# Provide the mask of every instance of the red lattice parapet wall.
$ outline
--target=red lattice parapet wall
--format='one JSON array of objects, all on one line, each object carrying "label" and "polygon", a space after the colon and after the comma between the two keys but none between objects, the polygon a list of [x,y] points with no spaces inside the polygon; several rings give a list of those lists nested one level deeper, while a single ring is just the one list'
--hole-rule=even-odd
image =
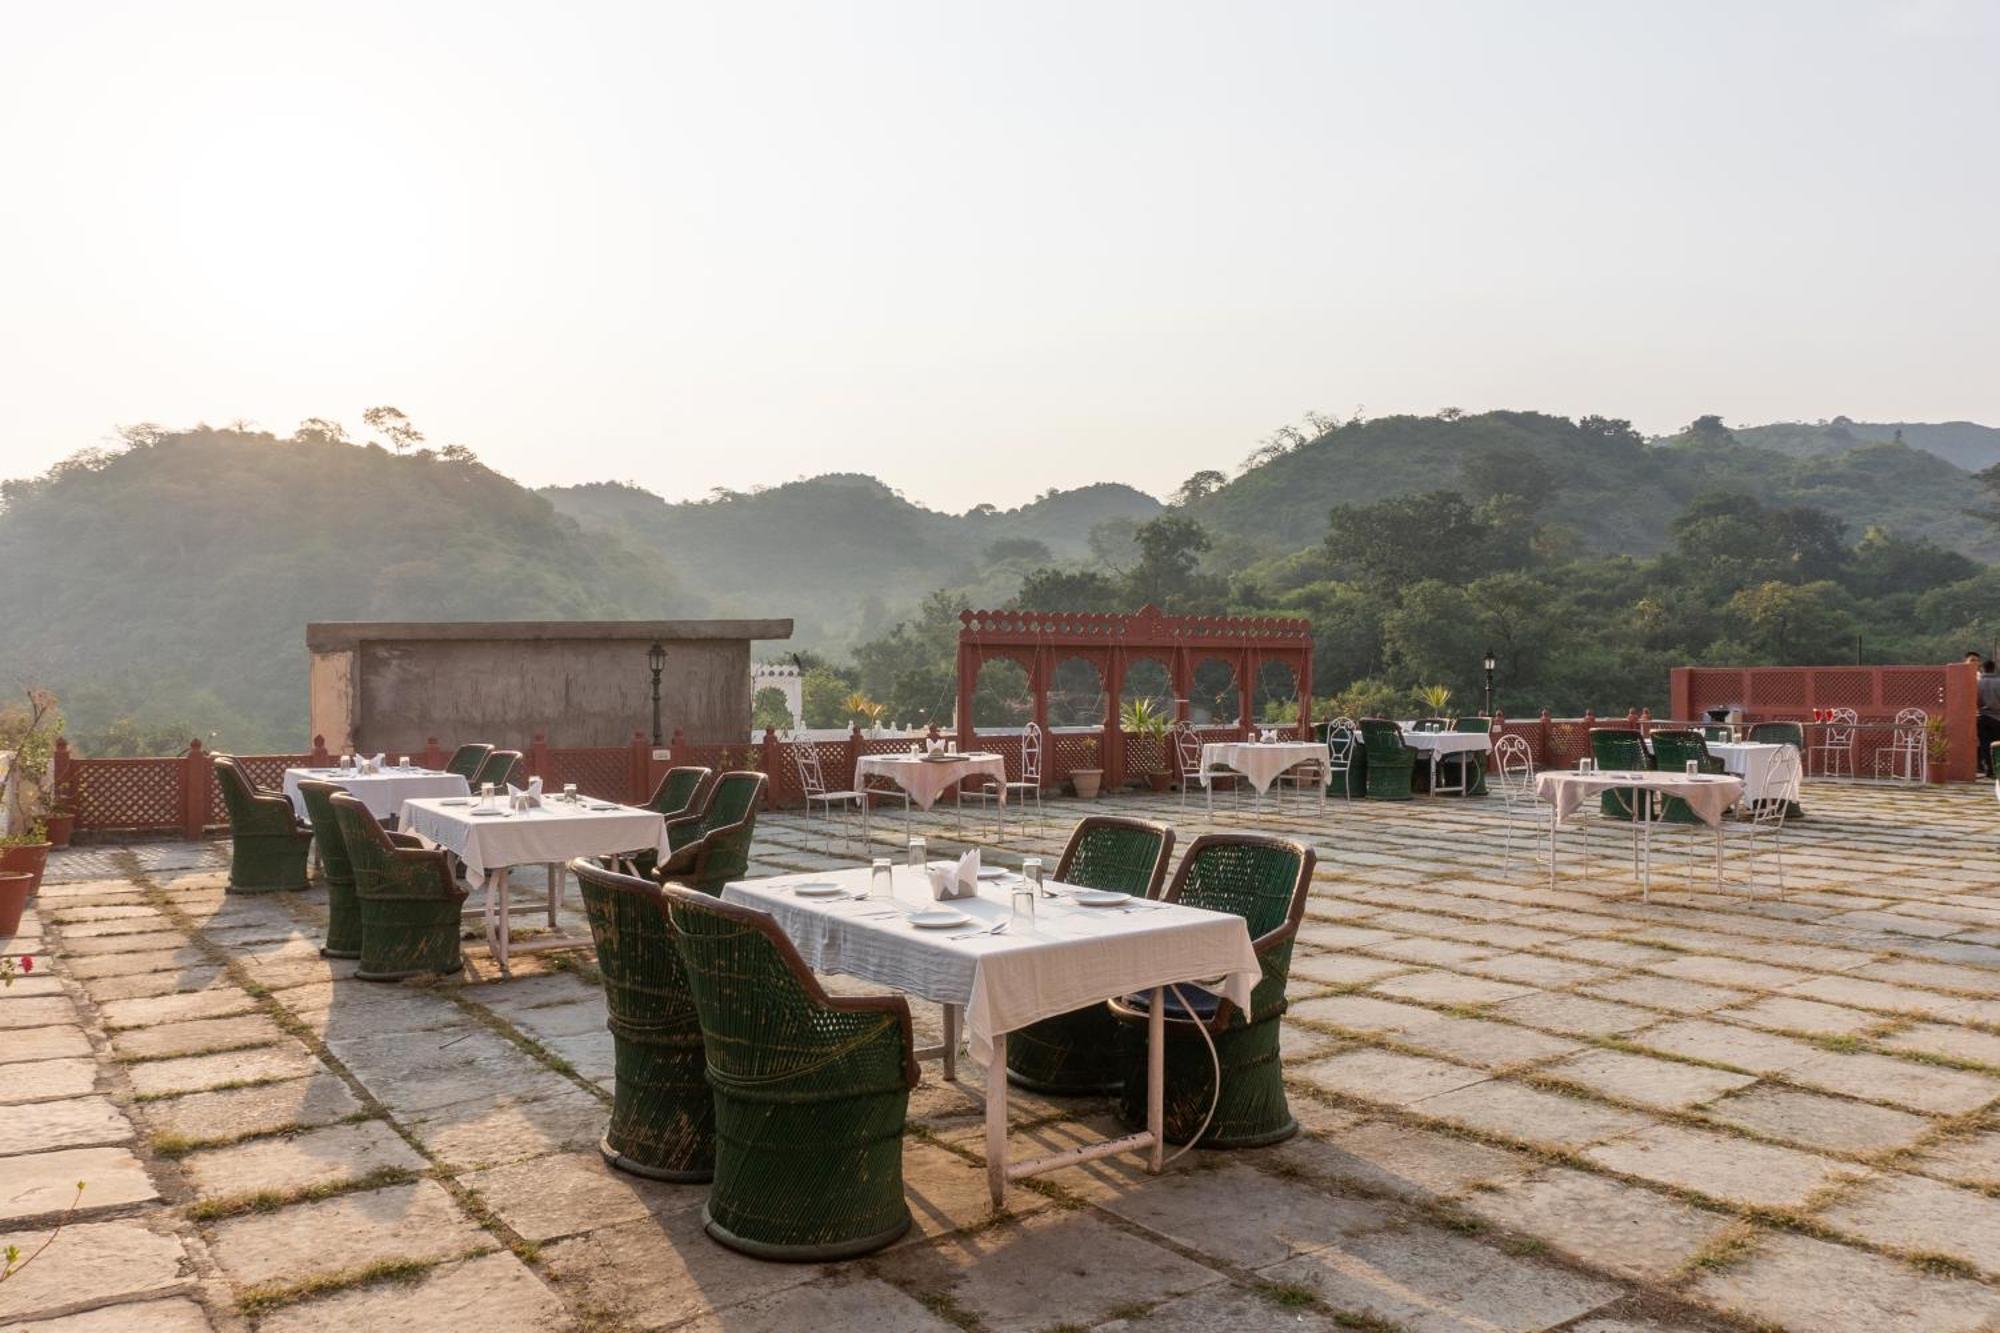
[{"label": "red lattice parapet wall", "polygon": [[[1310,734],[1313,635],[1309,621],[1291,618],[1168,615],[1150,605],[1130,614],[1059,613],[1018,610],[962,612],[957,654],[957,735],[963,747],[975,743],[974,702],[980,670],[989,661],[1013,661],[1026,673],[1034,721],[1049,740],[1045,779],[1096,763],[1102,768],[1104,788],[1115,790],[1127,780],[1128,760],[1158,762],[1133,750],[1141,738],[1127,736],[1119,725],[1122,696],[1132,667],[1145,660],[1163,664],[1172,691],[1176,722],[1190,720],[1189,705],[1197,668],[1214,660],[1226,665],[1233,677],[1238,703],[1237,718],[1210,720],[1218,736],[1240,736],[1253,725],[1256,687],[1265,664],[1280,663],[1293,672],[1299,734]],[[1058,664],[1079,658],[1096,669],[1108,700],[1097,736],[1050,732],[1049,691]],[[1004,748],[996,736],[985,748]]]},{"label": "red lattice parapet wall", "polygon": [[1977,671],[1971,664],[1961,662],[1933,665],[1767,667],[1680,667],[1670,671],[1671,708],[1677,717],[1701,718],[1707,709],[1740,707],[1749,722],[1790,721],[1810,724],[1816,710],[1852,708],[1860,720],[1856,764],[1861,776],[1867,777],[1875,748],[1890,744],[1894,719],[1902,709],[1920,708],[1933,723],[1941,721],[1942,756],[1931,763],[1932,780],[1970,781],[1976,773],[1977,727]]}]

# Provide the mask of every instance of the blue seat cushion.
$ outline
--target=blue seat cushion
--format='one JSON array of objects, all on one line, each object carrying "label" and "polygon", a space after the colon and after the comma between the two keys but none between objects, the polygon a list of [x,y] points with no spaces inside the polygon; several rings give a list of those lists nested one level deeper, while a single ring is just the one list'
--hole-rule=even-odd
[{"label": "blue seat cushion", "polygon": [[[1184,983],[1177,988],[1166,988],[1164,1014],[1169,1019],[1208,1021],[1215,1017],[1223,998],[1212,992]],[[1124,1004],[1141,1012],[1150,1012],[1151,991],[1124,996]]]}]

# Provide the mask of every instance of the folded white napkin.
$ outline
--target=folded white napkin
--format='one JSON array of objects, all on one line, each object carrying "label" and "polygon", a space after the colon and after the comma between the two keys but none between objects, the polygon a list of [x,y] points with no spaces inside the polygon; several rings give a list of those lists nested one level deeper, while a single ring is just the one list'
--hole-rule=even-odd
[{"label": "folded white napkin", "polygon": [[938,901],[975,897],[980,863],[979,851],[975,848],[965,853],[956,865],[930,866],[928,871],[934,898]]},{"label": "folded white napkin", "polygon": [[926,752],[932,754],[938,754],[943,753],[944,747],[944,743],[940,740],[928,740],[926,743]]},{"label": "folded white napkin", "polygon": [[526,790],[509,783],[508,789],[510,807],[516,811],[541,807],[541,800],[539,779],[535,779]]}]

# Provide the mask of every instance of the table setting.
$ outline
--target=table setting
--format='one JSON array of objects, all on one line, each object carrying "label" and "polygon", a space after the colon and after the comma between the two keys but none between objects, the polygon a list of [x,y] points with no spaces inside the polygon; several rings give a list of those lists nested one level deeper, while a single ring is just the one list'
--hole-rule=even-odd
[{"label": "table setting", "polygon": [[469,796],[469,785],[462,775],[414,766],[405,755],[394,765],[388,763],[386,754],[354,761],[343,755],[341,765],[329,768],[298,767],[285,769],[281,790],[302,820],[311,821],[298,784],[302,781],[321,781],[335,784],[362,802],[379,821],[386,823],[398,820],[403,802],[415,798],[445,798]]}]

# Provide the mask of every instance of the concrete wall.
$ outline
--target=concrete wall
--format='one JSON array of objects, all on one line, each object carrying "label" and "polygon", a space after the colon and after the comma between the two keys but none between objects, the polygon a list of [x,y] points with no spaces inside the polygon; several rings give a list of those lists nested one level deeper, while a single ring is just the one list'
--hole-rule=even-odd
[{"label": "concrete wall", "polygon": [[789,620],[737,621],[333,623],[310,625],[312,729],[332,750],[401,751],[419,750],[430,736],[447,748],[473,739],[516,746],[541,731],[554,747],[621,745],[651,728],[649,646],[657,640],[668,653],[662,680],[662,734],[679,729],[695,744],[736,743],[749,727],[751,641],[790,637]]}]

